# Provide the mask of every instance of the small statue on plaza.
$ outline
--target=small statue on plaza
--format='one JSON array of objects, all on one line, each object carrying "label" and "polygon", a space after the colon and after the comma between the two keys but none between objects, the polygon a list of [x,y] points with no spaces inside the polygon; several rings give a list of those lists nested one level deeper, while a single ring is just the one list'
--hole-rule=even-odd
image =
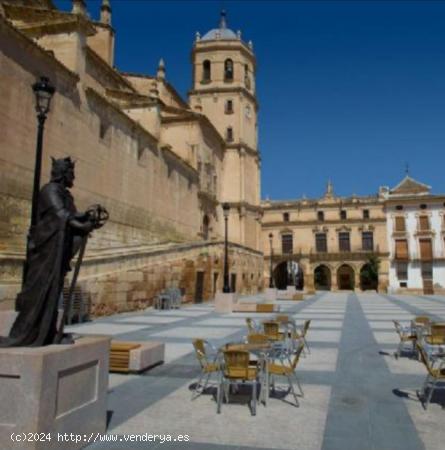
[{"label": "small statue on plaza", "polygon": [[[31,229],[28,245],[25,276],[22,291],[17,295],[16,308],[19,312],[8,337],[0,337],[0,347],[19,347],[26,346],[35,347],[64,342],[63,328],[66,311],[70,306],[70,300],[80,267],[89,234],[94,230],[103,226],[108,218],[107,210],[99,205],[94,205],[83,212],[77,212],[70,190],[75,178],[73,161],[69,157],[61,159],[52,159],[51,180],[39,192],[37,224]],[[79,251],[79,256],[75,269],[66,307],[59,329],[57,327],[65,276],[71,270],[70,262]]]}]

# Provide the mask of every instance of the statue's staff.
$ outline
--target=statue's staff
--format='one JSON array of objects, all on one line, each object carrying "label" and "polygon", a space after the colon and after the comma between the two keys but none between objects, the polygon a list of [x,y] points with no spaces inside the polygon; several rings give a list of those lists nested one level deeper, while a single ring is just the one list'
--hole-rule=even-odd
[{"label": "statue's staff", "polygon": [[[79,251],[79,255],[76,264],[69,290],[60,325],[56,336],[55,343],[60,344],[63,338],[64,325],[71,312],[74,291],[77,281],[78,276],[85,252],[89,234],[86,234],[82,239]],[[93,223],[93,228],[100,228],[109,219],[109,215],[106,209],[99,205],[92,205],[86,212],[89,220]]]}]

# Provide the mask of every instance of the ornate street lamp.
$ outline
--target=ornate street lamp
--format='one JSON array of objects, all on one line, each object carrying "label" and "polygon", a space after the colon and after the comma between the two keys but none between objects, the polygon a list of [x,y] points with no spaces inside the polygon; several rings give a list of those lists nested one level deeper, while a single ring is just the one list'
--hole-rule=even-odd
[{"label": "ornate street lamp", "polygon": [[38,127],[34,174],[30,228],[28,233],[27,240],[26,256],[23,271],[22,280],[23,286],[25,281],[28,267],[27,266],[29,243],[31,231],[37,222],[38,210],[38,202],[40,187],[42,152],[43,142],[44,126],[48,112],[50,111],[50,105],[55,89],[51,84],[48,78],[42,76],[39,80],[32,85],[32,87],[35,97],[35,109],[37,113]]},{"label": "ornate street lamp", "polygon": [[273,271],[273,248],[272,244],[273,234],[271,233],[269,234],[270,248],[270,273],[269,288],[274,288]]},{"label": "ornate street lamp", "polygon": [[230,210],[230,206],[227,202],[222,205],[225,223],[225,238],[224,261],[224,278],[223,293],[230,293],[229,277],[228,254],[228,219]]},{"label": "ornate street lamp", "polygon": [[47,115],[50,110],[50,103],[55,90],[47,77],[41,77],[40,80],[32,85],[36,100],[35,109],[37,113],[38,127],[36,153],[33,190],[31,218],[31,228],[37,223],[38,206],[38,199],[40,187],[42,153],[42,149],[44,129],[44,125]]}]

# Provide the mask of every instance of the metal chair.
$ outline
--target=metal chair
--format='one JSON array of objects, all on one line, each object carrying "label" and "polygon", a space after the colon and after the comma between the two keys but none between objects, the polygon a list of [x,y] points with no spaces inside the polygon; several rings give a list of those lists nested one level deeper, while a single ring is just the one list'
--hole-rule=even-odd
[{"label": "metal chair", "polygon": [[254,320],[250,318],[246,318],[246,323],[248,330],[248,332],[249,334],[254,333],[258,333],[258,325]]},{"label": "metal chair", "polygon": [[171,307],[174,308],[179,309],[181,306],[182,300],[182,296],[181,291],[179,288],[175,287],[174,288],[170,288],[169,293],[170,291],[171,299]]},{"label": "metal chair", "polygon": [[229,397],[229,388],[234,383],[242,382],[244,384],[252,384],[251,411],[252,415],[256,415],[257,392],[258,382],[258,378],[260,374],[261,363],[254,365],[249,364],[249,352],[241,350],[223,350],[223,355],[224,361],[222,369],[220,372],[220,381],[218,389],[217,402],[217,413],[221,413],[222,396],[224,395],[228,403]]},{"label": "metal chair", "polygon": [[[423,385],[421,395],[422,393],[422,401],[426,403],[424,403],[425,409],[427,409],[435,389],[445,389],[445,385],[439,387],[438,383],[445,382],[445,358],[435,359],[436,358],[429,359],[426,352],[422,346],[417,343],[417,348],[422,362],[425,366],[427,370],[427,376]],[[429,392],[427,397],[426,391],[429,386]]]},{"label": "metal chair", "polygon": [[305,321],[301,330],[301,332],[295,331],[295,334],[294,339],[301,339],[306,347],[309,354],[311,353],[310,350],[309,346],[306,339],[306,336],[311,323],[311,320],[305,320]]},{"label": "metal chair", "polygon": [[406,343],[410,343],[414,352],[415,350],[415,345],[417,340],[417,336],[411,333],[411,330],[403,327],[401,325],[397,320],[393,320],[394,325],[397,333],[400,339],[397,349],[394,353],[394,357],[397,359],[402,354],[403,347]]},{"label": "metal chair", "polygon": [[171,309],[172,301],[172,297],[168,289],[161,292],[154,297],[154,305],[156,309]]},{"label": "metal chair", "polygon": [[[271,362],[267,363],[268,384],[269,382],[271,376],[272,378],[272,386],[274,390],[274,376],[284,376],[287,378],[290,389],[294,397],[297,407],[299,406],[299,402],[296,394],[294,389],[291,377],[293,376],[299,388],[302,397],[304,397],[304,393],[301,386],[299,381],[296,375],[296,368],[300,358],[302,352],[304,348],[304,342],[302,341],[289,364],[289,365],[284,364],[281,358],[281,364],[276,364],[275,362],[269,363]],[[267,387],[267,392],[269,392],[269,384]]]},{"label": "metal chair", "polygon": [[[201,339],[193,339],[193,345],[197,358],[201,368],[201,372],[200,377],[193,392],[192,397],[192,401],[204,392],[207,386],[212,373],[219,373],[219,365],[217,361],[218,353],[216,349],[212,344],[205,340]],[[201,382],[204,377],[206,377],[205,380],[204,385],[201,386]],[[210,351],[206,350],[210,348]]]}]

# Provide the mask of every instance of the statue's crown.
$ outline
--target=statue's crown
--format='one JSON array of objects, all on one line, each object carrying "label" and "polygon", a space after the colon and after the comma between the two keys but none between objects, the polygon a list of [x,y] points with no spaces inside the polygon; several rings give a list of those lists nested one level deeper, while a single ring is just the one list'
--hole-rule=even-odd
[{"label": "statue's crown", "polygon": [[69,157],[58,159],[51,157],[52,161],[51,178],[54,181],[61,179],[66,172],[71,169],[74,169],[75,165],[75,161],[71,160],[71,158]]}]

